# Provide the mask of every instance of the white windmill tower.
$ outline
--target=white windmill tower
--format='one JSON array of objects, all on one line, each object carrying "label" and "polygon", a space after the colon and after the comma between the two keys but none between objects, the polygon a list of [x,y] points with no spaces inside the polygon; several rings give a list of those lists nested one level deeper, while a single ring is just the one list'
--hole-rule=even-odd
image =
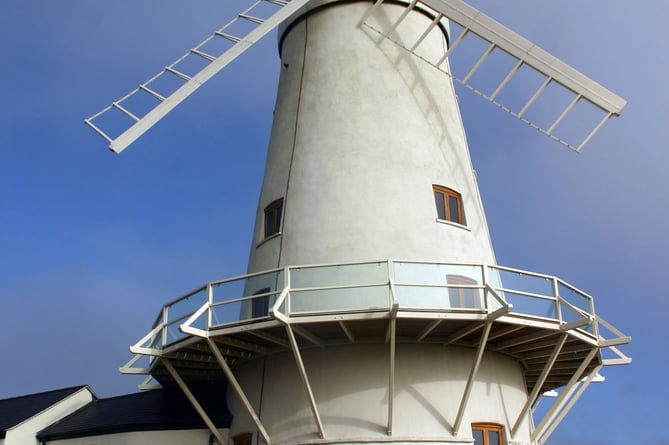
[{"label": "white windmill tower", "polygon": [[[134,91],[85,122],[109,141],[111,149],[118,154],[185,98],[264,35],[278,26],[282,69],[247,276],[211,282],[164,306],[152,330],[130,350],[137,355],[121,371],[144,374],[164,385],[178,384],[221,443],[225,442],[189,388],[202,381],[225,380],[234,421],[229,434],[235,443],[380,443],[437,442],[455,444],[543,443],[603,366],[630,363],[617,347],[631,340],[596,315],[592,297],[557,278],[496,265],[453,86],[453,79],[564,145],[579,151],[610,117],[619,115],[625,101],[459,0],[363,1],[333,0],[259,0],[202,43]],[[562,127],[582,105],[601,113],[601,117],[576,144],[560,136]],[[569,98],[546,126],[528,121],[532,107],[554,89]],[[484,44],[484,49],[462,76],[450,73],[449,58],[472,39]],[[520,106],[499,101],[525,71],[541,80]],[[489,91],[476,87],[476,74],[497,57],[506,60],[509,67]],[[118,136],[108,136],[100,124],[113,112],[128,119],[131,126]],[[543,394],[558,388],[559,394],[540,420],[532,416]],[[169,93],[157,90],[164,79],[176,79],[184,84]],[[131,108],[144,97],[156,102],[146,113]],[[203,68],[193,74],[184,70],[195,59]],[[139,358],[149,356],[149,364],[139,368]]]}]

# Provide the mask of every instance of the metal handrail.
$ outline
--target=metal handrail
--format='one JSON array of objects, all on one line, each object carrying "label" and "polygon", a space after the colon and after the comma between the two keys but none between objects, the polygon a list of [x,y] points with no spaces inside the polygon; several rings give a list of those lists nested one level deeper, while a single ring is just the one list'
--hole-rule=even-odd
[{"label": "metal handrail", "polygon": [[[395,287],[459,289],[494,289],[498,297],[506,300],[506,294],[522,298],[542,299],[556,302],[556,313],[554,317],[522,312],[518,306],[513,313],[542,320],[556,321],[561,324],[567,323],[562,319],[562,306],[576,316],[596,318],[594,310],[586,311],[556,293],[559,286],[563,286],[582,298],[590,308],[594,307],[592,297],[573,286],[556,277],[497,265],[462,263],[437,263],[410,261],[377,260],[364,262],[289,266],[210,282],[164,305],[155,327],[161,323],[163,328],[163,339],[167,340],[166,329],[171,328],[180,321],[188,319],[190,323],[194,322],[191,317],[197,310],[190,311],[170,321],[168,316],[170,308],[191,297],[212,287],[236,282],[240,282],[264,275],[283,273],[283,288],[279,282],[275,290],[255,295],[250,295],[206,302],[209,309],[242,302],[247,302],[257,298],[269,298],[281,294],[281,304],[286,304],[285,316],[290,317],[290,307],[291,293],[318,291],[357,289],[388,286],[391,297],[402,310],[402,298],[395,294]],[[327,268],[360,266],[385,263],[388,265],[388,271],[393,271],[396,265],[410,265],[433,266],[441,268],[456,267],[474,267],[484,271],[495,271],[513,273],[529,277],[548,280],[553,282],[551,295],[540,294],[523,289],[521,285],[504,286],[504,276],[486,273],[482,273],[476,284],[440,284],[433,282],[420,282],[420,276],[415,283],[395,280],[394,273],[387,272],[387,281],[379,282],[364,282],[364,278],[355,284],[344,283],[335,285],[303,287],[291,287],[291,275],[296,272],[304,273],[309,270],[321,269],[320,273],[327,279]],[[240,319],[215,325],[217,329],[244,322],[268,319],[265,317],[244,319],[240,314]],[[346,312],[350,310],[326,308],[322,311],[300,311],[294,314],[314,313],[314,314]],[[390,310],[393,303],[389,301],[388,305],[369,307],[370,310]],[[432,310],[459,312],[463,307],[455,306],[448,308],[437,308]],[[489,312],[493,310],[486,301],[484,310]],[[595,336],[597,333],[596,321],[593,325]],[[169,345],[172,341],[165,341],[162,347]],[[416,310],[417,306],[410,306],[411,311]],[[273,311],[270,311],[270,318],[274,317]],[[583,330],[588,336],[593,333]],[[354,308],[358,312],[362,308]]]}]

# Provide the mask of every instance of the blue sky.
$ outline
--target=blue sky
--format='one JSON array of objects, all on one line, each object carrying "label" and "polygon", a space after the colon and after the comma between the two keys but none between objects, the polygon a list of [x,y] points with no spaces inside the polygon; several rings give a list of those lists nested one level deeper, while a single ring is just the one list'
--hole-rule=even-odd
[{"label": "blue sky", "polygon": [[[162,304],[206,282],[242,274],[245,269],[272,113],[278,67],[275,36],[271,35],[200,90],[121,156],[106,151],[104,142],[82,124],[83,119],[134,88],[222,24],[237,8],[234,2],[222,0],[173,1],[117,0],[113,2],[66,0],[60,2],[5,0],[0,8],[0,218],[0,398],[88,382],[101,397],[133,392],[139,380],[118,374],[117,368],[130,358],[127,347],[146,333]],[[608,0],[546,2],[477,0],[470,3],[629,100],[622,117],[611,122],[579,156],[554,143],[464,90],[459,92],[465,124],[499,264],[559,276],[594,296],[598,313],[634,338],[625,351],[635,359],[631,366],[605,369],[606,384],[591,386],[550,440],[550,444],[669,444],[669,435],[663,427],[669,390],[662,380],[669,367],[662,331],[668,306],[663,282],[669,262],[667,178],[669,127],[664,110],[669,100],[666,82],[669,45],[664,37],[669,8],[665,2]]]}]

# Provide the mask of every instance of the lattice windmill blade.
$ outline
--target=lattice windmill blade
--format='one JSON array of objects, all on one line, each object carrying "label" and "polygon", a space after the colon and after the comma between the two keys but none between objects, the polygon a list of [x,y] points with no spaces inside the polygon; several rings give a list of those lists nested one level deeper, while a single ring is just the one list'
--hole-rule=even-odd
[{"label": "lattice windmill blade", "polygon": [[[578,71],[474,8],[459,0],[412,0],[398,20],[385,28],[363,21],[365,25],[418,57],[424,58],[417,52],[424,37],[444,19],[461,26],[461,31],[457,37],[451,36],[449,47],[439,59],[426,61],[469,89],[515,117],[560,143],[578,152],[583,148],[611,117],[619,116],[627,102]],[[521,70],[528,68],[541,79],[537,88],[524,103],[516,107],[500,102],[500,96]],[[560,134],[561,126],[580,104],[597,110],[602,117],[592,125],[578,142],[572,142]],[[436,15],[432,22],[415,42],[403,42],[396,38],[396,32],[410,11],[418,7],[432,11]],[[527,114],[534,105],[545,97],[548,90],[556,86],[561,95],[570,99],[558,105],[560,112],[545,126],[527,118]],[[462,76],[452,73],[447,60],[469,39],[479,39],[485,48],[481,55]],[[486,71],[486,61],[494,54],[510,60],[510,70],[502,73],[498,83],[486,93],[473,80],[478,71]],[[383,0],[377,0],[367,16],[380,6]]]},{"label": "lattice windmill blade", "polygon": [[[134,90],[84,121],[89,126],[109,142],[109,148],[116,153],[120,153],[208,80],[307,3],[309,0],[256,0],[253,4],[184,55]],[[127,124],[120,134],[112,135],[104,126],[96,123],[112,113],[121,114],[125,119]],[[139,113],[127,104],[138,100],[138,96],[144,96],[141,100],[148,98],[152,101],[151,107],[143,113]],[[189,64],[194,59],[205,64],[193,75],[180,70],[180,66]],[[153,86],[165,81],[170,82],[176,81],[180,84],[166,93],[159,91]],[[207,48],[213,48],[222,42],[228,43],[228,47],[221,53],[214,55]],[[242,21],[247,27],[243,36],[233,35],[232,31]],[[270,4],[275,9],[268,15],[264,9]]]}]

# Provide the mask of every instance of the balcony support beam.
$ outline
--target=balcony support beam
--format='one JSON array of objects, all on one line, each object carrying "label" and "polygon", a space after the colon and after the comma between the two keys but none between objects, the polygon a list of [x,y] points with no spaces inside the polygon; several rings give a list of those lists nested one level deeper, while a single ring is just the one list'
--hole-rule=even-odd
[{"label": "balcony support beam", "polygon": [[521,410],[516,421],[511,430],[511,437],[514,438],[524,418],[537,398],[541,395],[541,389],[553,366],[558,356],[568,337],[568,333],[564,332],[556,344],[551,355],[546,363],[542,372],[534,386],[534,387],[525,404]]},{"label": "balcony support beam", "polygon": [[216,344],[211,338],[206,338],[207,342],[219,365],[223,371],[229,383],[239,398],[250,417],[251,417],[263,438],[268,445],[270,444],[270,438],[267,432],[244,392]]},{"label": "balcony support beam", "polygon": [[212,434],[220,445],[225,445],[226,442],[210,418],[206,413],[176,370],[168,359],[162,358],[161,360],[165,367],[196,411],[200,416]]},{"label": "balcony support beam", "polygon": [[458,435],[461,424],[464,414],[473,386],[483,355],[487,341],[492,325],[492,320],[488,320],[485,325],[477,350],[476,356],[469,375],[456,418],[453,427],[452,434],[456,436]]}]

